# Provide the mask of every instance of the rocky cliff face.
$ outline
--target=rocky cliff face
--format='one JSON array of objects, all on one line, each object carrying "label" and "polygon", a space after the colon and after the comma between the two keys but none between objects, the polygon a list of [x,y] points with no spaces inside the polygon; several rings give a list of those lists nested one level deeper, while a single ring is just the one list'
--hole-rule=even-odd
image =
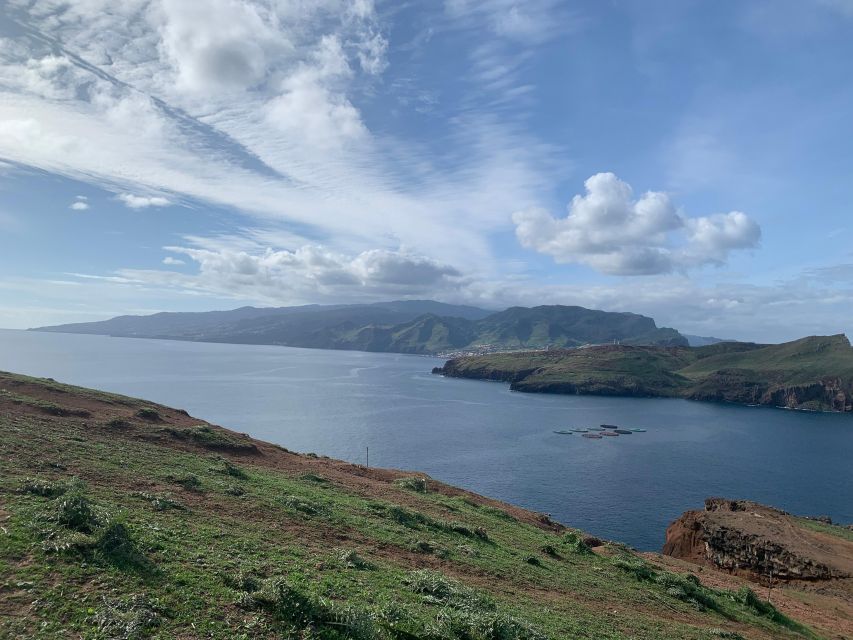
[{"label": "rocky cliff face", "polygon": [[833,378],[806,385],[790,386],[782,387],[766,391],[762,396],[760,403],[775,406],[782,406],[790,408],[824,408],[828,407],[833,411],[848,412],[853,411],[853,390],[839,378]]},{"label": "rocky cliff face", "polygon": [[729,369],[715,372],[693,386],[686,395],[689,399],[719,401],[753,404],[794,409],[813,409],[826,411],[853,412],[853,385],[848,381],[835,377],[804,384],[790,385],[772,385],[753,372]]},{"label": "rocky cliff face", "polygon": [[498,381],[511,383],[515,383],[525,378],[537,370],[537,367],[514,370],[509,370],[485,366],[479,367],[466,367],[460,366],[460,359],[452,359],[447,361],[443,367],[434,367],[431,373],[451,377]]},{"label": "rocky cliff face", "polygon": [[809,581],[847,579],[853,577],[853,543],[839,531],[835,535],[833,527],[827,526],[822,530],[808,527],[802,520],[785,512],[748,501],[712,498],[705,501],[705,511],[688,511],[668,527],[663,554],[747,576],[760,582],[774,580],[802,580]]}]

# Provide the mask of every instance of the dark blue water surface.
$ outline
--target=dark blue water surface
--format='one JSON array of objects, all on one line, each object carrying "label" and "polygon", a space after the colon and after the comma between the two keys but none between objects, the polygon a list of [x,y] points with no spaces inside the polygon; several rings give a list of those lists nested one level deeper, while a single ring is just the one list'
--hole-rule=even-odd
[{"label": "dark blue water surface", "polygon": [[[446,482],[549,514],[559,521],[646,550],[660,549],[667,524],[686,509],[700,508],[704,497],[716,495],[757,500],[800,514],[826,514],[841,522],[853,522],[853,416],[784,411],[675,400],[536,395],[511,392],[501,383],[448,379],[429,374],[437,359],[404,355],[112,338],[96,336],[0,331],[0,368],[140,397],[187,410],[193,415],[291,448],[362,463],[369,445],[371,465],[420,470]],[[601,423],[647,428],[648,432],[598,440],[553,434],[552,430]]]}]

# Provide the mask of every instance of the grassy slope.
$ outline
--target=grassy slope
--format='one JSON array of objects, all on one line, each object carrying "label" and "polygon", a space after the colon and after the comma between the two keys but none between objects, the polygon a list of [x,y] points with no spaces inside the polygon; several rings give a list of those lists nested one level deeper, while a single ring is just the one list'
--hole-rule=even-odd
[{"label": "grassy slope", "polygon": [[[827,376],[840,377],[849,379],[853,378],[853,351],[846,337],[842,335],[833,336],[815,336],[777,345],[767,345],[760,348],[738,352],[720,353],[699,359],[691,365],[678,372],[690,378],[700,378],[721,369],[745,369],[757,372],[776,382],[791,384],[807,383]],[[703,350],[712,350],[716,345],[710,347],[703,347],[696,349],[704,356]]]},{"label": "grassy slope", "polygon": [[8,374],[0,376],[0,637],[325,638],[674,638],[788,638],[817,636],[746,594],[713,590],[652,566],[618,545],[608,545],[605,554],[590,553],[577,534],[541,516],[428,480],[404,480],[412,474],[363,467],[291,452],[196,420],[182,412],[141,401]]},{"label": "grassy slope", "polygon": [[[679,347],[671,348],[655,347],[604,346],[565,351],[493,354],[460,358],[450,362],[450,375],[511,381],[516,390],[623,395],[676,396],[756,402],[749,397],[754,389],[760,389],[758,395],[789,386],[805,385],[825,380],[841,380],[840,387],[849,391],[853,385],[853,350],[844,335],[823,337],[811,337],[779,345],[760,345],[745,343],[722,343],[699,348]],[[813,400],[814,408],[823,408],[821,400]]]}]

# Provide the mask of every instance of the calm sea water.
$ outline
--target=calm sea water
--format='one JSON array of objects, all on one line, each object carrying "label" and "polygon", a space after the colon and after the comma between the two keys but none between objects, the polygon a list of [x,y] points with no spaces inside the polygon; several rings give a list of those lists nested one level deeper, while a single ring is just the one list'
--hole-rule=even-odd
[{"label": "calm sea water", "polygon": [[[53,378],[60,381],[132,395],[188,410],[193,415],[291,448],[363,463],[369,446],[371,465],[421,470],[441,480],[546,513],[567,524],[647,550],[660,549],[667,524],[684,510],[701,507],[703,498],[715,495],[751,499],[801,514],[826,514],[841,522],[853,522],[853,416],[794,412],[664,399],[632,399],[536,395],[510,392],[505,384],[440,378],[429,373],[440,360],[414,356],[256,346],[208,344],[0,330],[0,369]],[[553,429],[609,423],[646,428],[648,432],[598,440],[553,434]]]}]

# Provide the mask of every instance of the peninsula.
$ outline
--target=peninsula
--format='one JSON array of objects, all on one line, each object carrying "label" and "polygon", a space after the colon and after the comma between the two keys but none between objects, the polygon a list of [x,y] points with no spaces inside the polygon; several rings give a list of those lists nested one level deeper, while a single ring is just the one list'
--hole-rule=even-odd
[{"label": "peninsula", "polygon": [[724,342],[702,347],[677,347],[610,345],[530,352],[501,353],[455,358],[434,369],[433,373],[456,377],[509,382],[513,390],[528,392],[647,397],[674,397],[801,409],[846,412],[853,411],[853,349],[845,335],[813,336],[777,345],[731,342]]}]

